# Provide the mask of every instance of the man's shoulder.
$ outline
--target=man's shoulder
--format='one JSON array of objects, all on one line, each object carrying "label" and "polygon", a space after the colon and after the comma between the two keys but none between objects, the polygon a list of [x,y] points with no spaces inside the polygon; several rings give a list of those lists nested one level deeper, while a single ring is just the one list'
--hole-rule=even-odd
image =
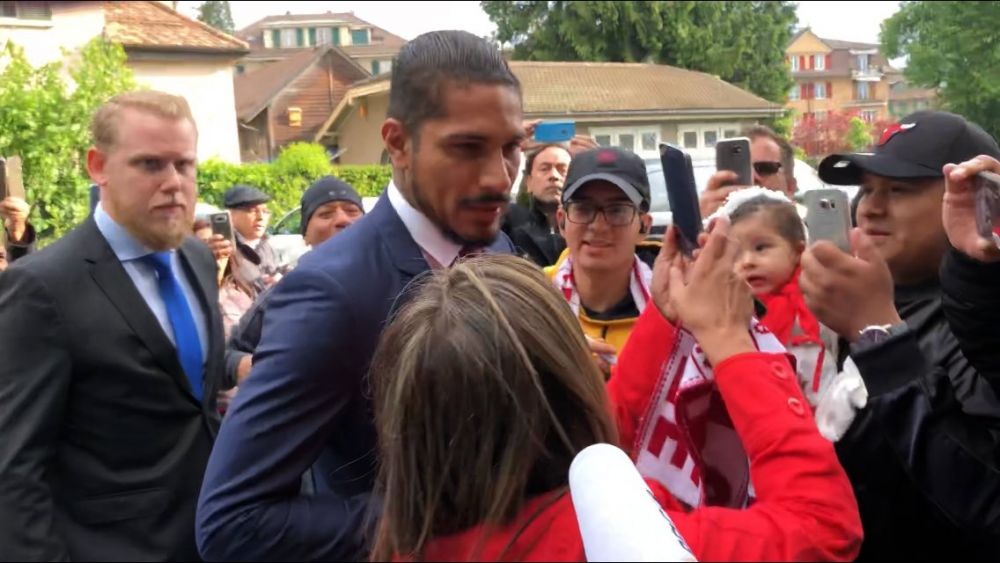
[{"label": "man's shoulder", "polygon": [[91,237],[100,236],[99,232],[89,227],[86,223],[76,227],[64,236],[38,251],[27,255],[11,265],[9,269],[15,271],[21,271],[36,277],[61,279],[70,275],[84,264],[85,252],[94,242]]}]

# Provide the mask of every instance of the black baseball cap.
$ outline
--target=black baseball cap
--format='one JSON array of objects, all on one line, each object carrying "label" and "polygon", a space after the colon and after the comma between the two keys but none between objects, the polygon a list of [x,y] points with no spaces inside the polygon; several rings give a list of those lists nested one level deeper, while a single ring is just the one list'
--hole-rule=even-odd
[{"label": "black baseball cap", "polygon": [[958,164],[984,154],[1000,159],[1000,148],[992,137],[977,125],[953,113],[929,110],[916,112],[905,117],[897,124],[890,125],[882,134],[872,153],[833,154],[827,157],[820,163],[818,173],[823,182],[835,185],[860,185],[863,172],[896,179],[943,178],[943,166],[949,163]]},{"label": "black baseball cap", "polygon": [[362,199],[352,186],[332,176],[325,176],[314,182],[303,194],[301,198],[301,232],[304,236],[309,222],[313,214],[324,204],[335,201],[343,201],[352,203],[358,206],[363,214],[364,210]]},{"label": "black baseball cap", "polygon": [[651,199],[649,182],[644,162],[641,157],[629,151],[616,147],[602,147],[577,154],[571,161],[562,195],[562,203],[569,201],[579,189],[590,182],[600,180],[609,182],[620,188],[631,201],[643,212],[648,211]]},{"label": "black baseball cap", "polygon": [[235,185],[226,191],[223,197],[223,206],[228,209],[232,209],[269,202],[272,198],[260,190],[254,187],[246,185]]}]

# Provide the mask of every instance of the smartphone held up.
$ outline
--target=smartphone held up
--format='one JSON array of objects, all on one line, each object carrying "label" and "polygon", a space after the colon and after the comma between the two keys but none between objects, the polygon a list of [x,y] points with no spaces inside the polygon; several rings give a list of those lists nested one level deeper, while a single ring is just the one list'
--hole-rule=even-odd
[{"label": "smartphone held up", "polygon": [[850,209],[850,202],[846,191],[839,189],[820,189],[806,192],[804,196],[807,209],[807,221],[810,244],[822,240],[830,241],[845,252],[851,253],[850,232],[852,225]]},{"label": "smartphone held up", "polygon": [[976,219],[979,235],[988,240],[992,240],[1000,247],[1000,174],[984,171],[977,174],[975,182]]},{"label": "smartphone held up", "polygon": [[690,155],[678,147],[670,144],[660,143],[661,162],[673,224],[677,228],[681,252],[690,257],[697,248],[698,235],[702,232],[703,227],[696,184]]}]

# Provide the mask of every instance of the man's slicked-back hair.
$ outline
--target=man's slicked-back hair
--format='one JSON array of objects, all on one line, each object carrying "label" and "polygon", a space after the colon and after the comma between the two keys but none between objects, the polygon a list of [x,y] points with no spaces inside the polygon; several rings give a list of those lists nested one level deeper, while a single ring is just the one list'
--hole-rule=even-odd
[{"label": "man's slicked-back hair", "polygon": [[485,40],[465,31],[436,31],[420,35],[405,45],[395,59],[392,70],[390,96],[387,116],[401,122],[411,135],[418,135],[420,126],[426,119],[444,116],[445,110],[443,103],[444,86],[450,83],[458,85],[485,84],[509,86],[521,94],[520,83],[496,46]]}]

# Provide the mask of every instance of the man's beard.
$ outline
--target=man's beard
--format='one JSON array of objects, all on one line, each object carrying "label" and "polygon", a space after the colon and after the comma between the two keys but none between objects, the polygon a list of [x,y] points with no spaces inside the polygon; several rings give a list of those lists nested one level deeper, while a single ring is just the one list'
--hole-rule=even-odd
[{"label": "man's beard", "polygon": [[168,223],[162,228],[151,228],[148,223],[126,219],[123,225],[132,235],[150,249],[158,252],[175,249],[180,247],[187,235],[191,233],[193,226],[193,217],[189,218],[186,216],[179,221]]},{"label": "man's beard", "polygon": [[[499,228],[490,237],[481,239],[471,239],[462,236],[451,228],[443,217],[438,216],[422,196],[422,190],[417,179],[415,166],[410,181],[410,190],[413,200],[412,205],[439,228],[444,236],[451,241],[464,247],[486,247],[494,243],[499,234]],[[475,202],[485,203],[500,202],[507,202],[505,200],[487,196],[479,198],[471,198],[460,201],[459,205]]]}]

